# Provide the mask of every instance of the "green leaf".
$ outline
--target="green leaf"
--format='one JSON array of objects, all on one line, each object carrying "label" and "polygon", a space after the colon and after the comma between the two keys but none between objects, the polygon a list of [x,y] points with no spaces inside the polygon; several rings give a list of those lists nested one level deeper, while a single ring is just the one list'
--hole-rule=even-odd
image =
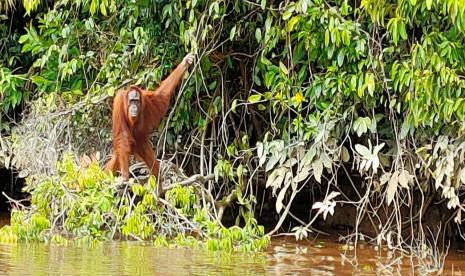
[{"label": "green leaf", "polygon": [[375,83],[374,79],[374,75],[371,73],[367,73],[367,77],[366,82],[368,91],[371,96],[374,96]]},{"label": "green leaf", "polygon": [[434,0],[426,0],[426,2],[427,10],[431,10],[432,5],[433,1]]},{"label": "green leaf", "polygon": [[371,121],[370,118],[366,117],[360,117],[356,119],[353,126],[353,130],[357,133],[358,137],[367,132],[369,124],[370,125],[371,125]]},{"label": "green leaf", "polygon": [[29,36],[28,34],[24,34],[26,35],[22,35],[19,39],[18,41],[21,45],[22,44],[28,40]]},{"label": "green leaf", "polygon": [[402,21],[401,23],[400,21],[399,28],[399,33],[402,39],[405,39],[403,40],[407,39],[407,35],[405,23]]},{"label": "green leaf", "polygon": [[238,100],[233,100],[231,107],[231,111],[234,113],[236,113],[237,101]]},{"label": "green leaf", "polygon": [[231,29],[230,36],[230,37],[231,42],[234,38],[236,33],[236,26],[235,26]]},{"label": "green leaf", "polygon": [[239,177],[243,176],[244,172],[244,169],[242,164],[239,164],[238,168],[237,166],[237,176]]},{"label": "green leaf", "polygon": [[341,14],[344,16],[348,15],[349,11],[348,9],[349,5],[348,6],[347,0],[344,0],[342,4],[341,10]]},{"label": "green leaf", "polygon": [[287,20],[292,16],[292,12],[290,10],[286,10],[283,14],[283,20]]},{"label": "green leaf", "polygon": [[288,30],[292,32],[294,29],[295,25],[299,22],[300,18],[300,16],[295,16],[291,18],[288,23]]},{"label": "green leaf", "polygon": [[100,4],[100,10],[102,14],[102,15],[107,16],[106,4],[105,6],[104,2],[103,2],[101,3]]},{"label": "green leaf", "polygon": [[280,61],[279,63],[279,67],[284,74],[288,75],[289,73],[289,72],[286,66]]},{"label": "green leaf", "polygon": [[92,0],[90,6],[90,11],[91,15],[94,15],[97,9],[98,4],[98,0]]},{"label": "green leaf", "polygon": [[345,54],[343,50],[339,51],[337,58],[338,66],[341,67],[342,67],[344,60],[344,58]]},{"label": "green leaf", "polygon": [[261,86],[262,83],[261,82],[260,78],[256,75],[254,73],[253,77],[254,83],[259,86]]},{"label": "green leaf", "polygon": [[394,44],[397,45],[398,43],[398,38],[399,40],[398,33],[397,23],[395,24],[393,24],[392,35]]},{"label": "green leaf", "polygon": [[[261,63],[263,63],[265,65],[269,65],[272,63],[262,54],[260,58]],[[267,73],[271,72],[273,71],[269,71]]]},{"label": "green leaf", "polygon": [[253,104],[260,101],[262,96],[261,94],[256,94],[249,96],[248,101],[249,103]]},{"label": "green leaf", "polygon": [[208,87],[211,91],[212,90],[216,88],[217,82],[218,81],[215,81],[211,83],[208,85]]},{"label": "green leaf", "polygon": [[357,87],[357,79],[356,75],[352,75],[350,81],[350,86],[352,91],[355,91]]},{"label": "green leaf", "polygon": [[275,72],[273,71],[268,71],[265,76],[265,86],[268,88],[270,88],[274,80],[275,76]]},{"label": "green leaf", "polygon": [[260,28],[257,28],[255,32],[255,37],[258,43],[260,43],[262,39],[262,35],[261,30]]},{"label": "green leaf", "polygon": [[209,11],[209,15],[211,15],[214,10],[217,15],[219,12],[219,6],[218,2],[213,2],[210,6]]},{"label": "green leaf", "polygon": [[200,129],[204,129],[206,125],[206,120],[202,118],[199,118],[198,121],[198,126]]},{"label": "green leaf", "polygon": [[345,46],[349,46],[350,44],[350,39],[349,32],[347,30],[343,30],[342,35],[342,40]]},{"label": "green leaf", "polygon": [[325,32],[325,36],[324,40],[325,46],[328,46],[329,44],[330,36],[329,31],[327,28]]}]

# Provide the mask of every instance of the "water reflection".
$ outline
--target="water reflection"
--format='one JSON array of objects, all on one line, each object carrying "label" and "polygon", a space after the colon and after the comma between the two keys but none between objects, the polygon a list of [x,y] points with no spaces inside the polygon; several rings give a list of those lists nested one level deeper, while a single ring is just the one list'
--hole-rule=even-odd
[{"label": "water reflection", "polygon": [[[219,252],[211,252],[199,250],[158,248],[143,243],[129,242],[113,242],[93,247],[83,246],[49,246],[38,244],[0,245],[0,275],[7,275],[219,275],[334,275],[413,274],[411,262],[407,259],[396,259],[386,251],[375,251],[369,247],[360,247],[357,252],[357,260],[352,259],[352,251],[339,244],[329,241],[295,243],[292,239],[275,239],[266,252],[260,253],[237,253],[231,254]],[[445,274],[452,275],[461,275],[465,267],[464,256],[458,253],[452,253],[445,265]]]}]

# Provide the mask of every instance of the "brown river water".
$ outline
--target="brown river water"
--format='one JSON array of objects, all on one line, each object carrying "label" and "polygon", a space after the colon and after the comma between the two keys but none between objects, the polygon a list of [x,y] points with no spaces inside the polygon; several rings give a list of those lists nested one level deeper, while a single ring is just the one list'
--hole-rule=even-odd
[{"label": "brown river water", "polygon": [[[389,252],[384,250],[376,251],[373,247],[360,245],[357,250],[357,259],[353,258],[353,250],[342,244],[328,240],[303,241],[295,242],[293,238],[274,238],[266,252],[258,253],[235,253],[215,252],[177,248],[173,249],[154,247],[148,243],[130,242],[115,242],[98,245],[94,247],[78,246],[55,246],[40,244],[16,244],[0,245],[0,275],[420,275],[418,271],[412,269],[412,264],[408,258],[398,259],[391,257]],[[442,275],[465,275],[465,253],[453,251],[446,260]]]}]

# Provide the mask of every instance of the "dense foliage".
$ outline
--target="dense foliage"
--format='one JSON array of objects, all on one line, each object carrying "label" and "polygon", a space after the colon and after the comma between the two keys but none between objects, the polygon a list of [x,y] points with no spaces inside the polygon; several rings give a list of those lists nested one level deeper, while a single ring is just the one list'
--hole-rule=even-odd
[{"label": "dense foliage", "polygon": [[169,240],[180,246],[203,247],[213,250],[238,250],[243,251],[262,250],[270,240],[265,235],[263,226],[258,226],[255,219],[247,212],[243,213],[245,228],[237,226],[226,228],[209,215],[194,192],[193,187],[175,187],[166,193],[165,200],[158,198],[155,193],[156,182],[154,177],[150,177],[144,185],[137,183],[122,187],[113,177],[107,177],[95,161],[82,161],[78,166],[68,153],[62,162],[58,163],[58,175],[51,177],[44,176],[41,181],[31,193],[31,207],[13,211],[11,217],[11,226],[6,226],[0,229],[0,241],[5,242],[25,241],[30,242],[45,241],[57,244],[66,244],[70,242],[85,243],[118,239],[153,240],[156,245],[170,245]]},{"label": "dense foliage", "polygon": [[[358,226],[368,220],[378,242],[384,240],[390,245],[406,246],[405,241],[424,240],[423,217],[435,202],[444,201],[443,208],[451,210],[447,216],[436,218],[450,227],[460,223],[465,180],[463,127],[465,103],[463,94],[465,7],[462,1],[405,0],[391,1],[304,0],[290,1],[223,1],[217,0],[167,1],[61,0],[57,1],[23,0],[23,7],[0,3],[2,48],[0,59],[3,134],[10,136],[2,146],[4,164],[13,166],[32,179],[27,187],[38,202],[49,193],[32,180],[35,173],[59,174],[53,165],[65,148],[79,152],[99,151],[106,154],[110,144],[109,103],[114,92],[127,83],[136,83],[152,89],[188,50],[196,53],[196,63],[181,87],[171,112],[160,128],[158,145],[163,158],[169,158],[188,174],[215,175],[215,181],[208,181],[203,190],[197,192],[207,213],[221,220],[227,207],[250,205],[258,218],[279,214],[273,233],[277,232],[289,216],[296,197],[303,196],[310,205],[306,207],[307,217],[295,220],[302,225],[292,228],[297,238],[305,237],[320,214],[325,219],[342,203],[356,208],[354,239],[359,239]],[[23,103],[28,111],[20,125],[11,130],[8,114]],[[273,196],[273,208],[262,213],[264,200],[257,197],[264,192]],[[92,225],[70,221],[68,232]],[[403,236],[405,226],[420,230]],[[107,206],[122,200],[109,195]],[[48,186],[64,185],[55,179]],[[212,197],[218,206],[206,204]],[[52,152],[43,143],[52,143]]]}]

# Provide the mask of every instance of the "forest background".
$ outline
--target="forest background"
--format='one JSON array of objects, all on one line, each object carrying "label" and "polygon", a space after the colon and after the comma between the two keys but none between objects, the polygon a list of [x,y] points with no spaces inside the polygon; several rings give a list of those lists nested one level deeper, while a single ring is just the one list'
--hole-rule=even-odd
[{"label": "forest background", "polygon": [[[353,241],[362,239],[400,249],[439,248],[438,236],[443,245],[460,238],[465,184],[465,141],[463,137],[465,108],[464,54],[465,2],[457,0],[340,1],[310,0],[287,1],[169,0],[116,1],[112,0],[0,0],[0,49],[1,166],[14,172],[20,186],[29,200],[15,201],[10,226],[4,227],[0,236],[3,241],[32,240],[66,242],[73,239],[104,240],[119,237],[130,239],[151,239],[164,244],[173,236],[183,245],[205,237],[207,247],[250,250],[265,247],[271,234],[288,231],[299,240],[322,230],[334,232],[335,227],[343,227],[346,239]],[[111,146],[111,100],[116,91],[129,84],[154,89],[188,51],[195,53],[196,58],[173,100],[171,109],[153,139],[161,159],[168,160],[178,178],[164,199],[156,197],[154,178],[142,182],[131,182],[131,187],[119,192],[114,178],[105,176],[99,169],[107,159]]]}]

